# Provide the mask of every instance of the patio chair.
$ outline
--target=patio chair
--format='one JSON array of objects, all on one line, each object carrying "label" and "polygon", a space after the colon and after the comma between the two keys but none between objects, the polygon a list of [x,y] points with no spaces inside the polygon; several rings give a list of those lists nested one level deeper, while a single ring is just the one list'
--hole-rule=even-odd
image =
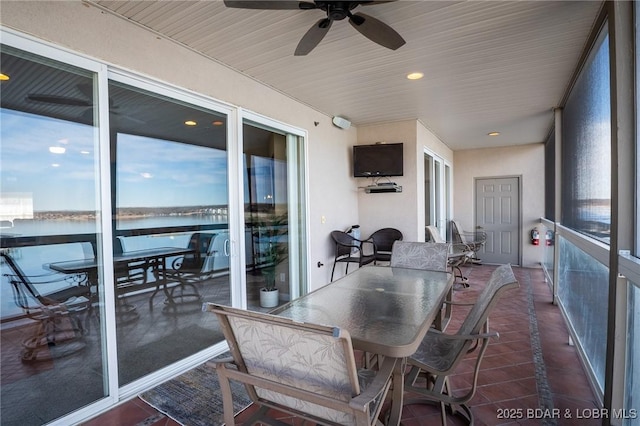
[{"label": "patio chair", "polygon": [[[461,266],[467,263],[473,256],[473,252],[468,245],[459,243],[450,243],[450,251],[448,255],[448,264],[455,276],[463,287],[469,287],[468,278],[462,274]],[[427,236],[430,241],[437,243],[446,243],[446,241],[442,238],[438,229],[434,226],[426,226]]]},{"label": "patio chair", "polygon": [[177,258],[172,262],[171,269],[166,271],[167,279],[177,281],[179,285],[171,287],[169,291],[170,298],[167,302],[168,306],[172,307],[176,307],[176,299],[182,302],[193,303],[198,305],[203,301],[196,285],[211,276],[213,272],[211,265],[213,261],[213,242],[216,234],[212,233],[198,232],[194,232],[191,236],[187,247],[191,252],[183,256]]},{"label": "patio chair", "polygon": [[374,264],[377,264],[377,261],[383,261],[388,262],[391,258],[391,253],[394,241],[395,242],[403,239],[403,234],[398,230],[394,228],[383,228],[374,232],[366,241],[373,241],[374,255]]},{"label": "patio chair", "polygon": [[229,382],[233,380],[244,384],[251,399],[259,408],[252,417],[242,424],[257,424],[280,425],[284,424],[266,416],[269,409],[275,409],[318,424],[327,425],[368,425],[381,424],[378,417],[391,384],[391,379],[396,359],[387,357],[377,370],[357,369],[351,339],[348,332],[335,327],[296,322],[286,318],[208,303],[205,309],[216,314],[230,349],[232,358],[210,361],[215,365],[223,395],[224,421],[227,426],[234,425],[233,398]]},{"label": "patio chair", "polygon": [[[403,268],[427,270],[441,271],[445,272],[448,271],[448,257],[451,245],[447,243],[417,242],[396,241],[393,245],[390,266]],[[440,330],[444,330],[449,323],[452,315],[452,307],[451,303],[445,303],[443,308],[434,322],[434,326]],[[452,301],[453,295],[453,287],[449,292],[446,299],[448,302]]]},{"label": "patio chair", "polygon": [[[447,407],[452,414],[461,416],[473,425],[473,416],[467,404],[475,394],[480,365],[491,337],[499,338],[498,333],[489,331],[488,317],[504,292],[519,286],[510,265],[502,265],[493,272],[485,287],[476,300],[457,333],[450,335],[434,329],[430,329],[413,356],[407,360],[411,368],[405,380],[405,391],[415,395],[408,395],[404,403],[406,405],[421,403],[435,403],[440,405],[442,422],[446,426]],[[448,378],[455,373],[463,359],[469,359],[466,355],[475,351],[475,360],[470,389],[463,395],[455,396],[450,388]],[[425,383],[417,384],[419,377],[426,377]]]},{"label": "patio chair", "polygon": [[337,263],[346,263],[345,275],[348,273],[349,263],[357,263],[359,267],[369,264],[375,260],[375,256],[373,253],[367,254],[364,253],[363,247],[365,243],[373,245],[373,242],[369,240],[361,240],[357,239],[345,232],[336,230],[331,232],[331,237],[335,243],[335,254],[331,277],[331,281],[333,281],[334,274]]},{"label": "patio chair", "polygon": [[[135,305],[128,303],[127,299],[127,295],[133,292],[149,285],[147,272],[153,265],[147,260],[144,261],[124,262],[114,262],[114,275],[116,294],[116,314],[119,320],[123,323],[134,321],[140,318]],[[123,238],[118,236],[113,241],[114,259],[125,253]],[[156,285],[156,291],[149,299],[149,309],[153,310],[153,299],[158,289]]]},{"label": "patio chair", "polygon": [[[27,276],[11,256],[3,251],[0,255],[3,263],[9,267],[11,273],[3,273],[8,279],[13,291],[14,301],[23,311],[26,317],[37,323],[33,334],[25,339],[22,344],[21,360],[26,362],[35,361],[49,360],[55,357],[65,356],[82,349],[86,346],[82,341],[85,330],[79,315],[91,310],[91,292],[85,276],[50,274],[34,276]],[[66,284],[63,288],[42,295],[37,287],[43,284]]]},{"label": "patio chair", "polygon": [[473,257],[469,260],[476,264],[480,264],[483,262],[478,257],[477,253],[485,244],[487,236],[485,232],[480,230],[473,232],[465,232],[458,220],[451,220],[451,228],[453,241],[457,243],[466,244],[473,253]]}]

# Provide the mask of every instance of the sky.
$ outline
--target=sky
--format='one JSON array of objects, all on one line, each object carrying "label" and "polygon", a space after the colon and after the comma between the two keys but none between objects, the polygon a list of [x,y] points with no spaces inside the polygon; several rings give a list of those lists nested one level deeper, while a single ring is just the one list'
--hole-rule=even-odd
[{"label": "sky", "polygon": [[[97,129],[90,126],[1,108],[0,113],[0,194],[4,197],[15,193],[32,194],[34,211],[65,210],[98,210],[97,191],[98,180]],[[118,135],[117,181],[118,189],[117,207],[158,207],[227,204],[227,179],[226,152],[208,148],[127,135]]]}]

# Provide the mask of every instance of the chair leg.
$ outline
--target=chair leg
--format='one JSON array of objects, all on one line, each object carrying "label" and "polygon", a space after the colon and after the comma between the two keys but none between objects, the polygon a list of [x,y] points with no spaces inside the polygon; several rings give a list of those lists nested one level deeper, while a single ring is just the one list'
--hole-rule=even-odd
[{"label": "chair leg", "polygon": [[333,267],[332,269],[331,278],[330,282],[334,281],[333,280],[336,264],[337,262],[334,261]]}]

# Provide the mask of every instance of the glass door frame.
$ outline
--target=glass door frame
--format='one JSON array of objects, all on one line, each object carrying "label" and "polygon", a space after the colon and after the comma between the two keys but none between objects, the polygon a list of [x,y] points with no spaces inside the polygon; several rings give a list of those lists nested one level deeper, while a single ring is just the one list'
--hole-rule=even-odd
[{"label": "glass door frame", "polygon": [[287,155],[294,155],[299,168],[297,172],[296,189],[299,217],[303,238],[293,238],[294,243],[301,245],[295,249],[304,256],[307,268],[298,268],[301,285],[292,289],[292,298],[308,290],[310,279],[310,251],[308,235],[309,222],[307,131],[267,117],[155,79],[122,69],[102,61],[86,57],[3,27],[0,31],[3,44],[57,61],[81,68],[94,73],[94,94],[96,102],[98,124],[95,129],[99,152],[96,160],[98,204],[96,208],[100,214],[99,223],[101,240],[97,246],[97,257],[102,260],[98,274],[102,278],[100,295],[103,299],[100,322],[104,334],[101,342],[105,368],[104,377],[104,396],[90,404],[50,422],[51,425],[64,425],[83,421],[99,412],[112,408],[118,403],[133,396],[166,379],[201,363],[226,349],[226,342],[222,342],[186,358],[172,367],[163,368],[125,386],[119,387],[116,335],[115,287],[103,283],[114,282],[113,261],[112,201],[111,166],[108,83],[110,79],[224,114],[228,117],[227,136],[227,158],[230,247],[230,277],[231,299],[234,306],[246,307],[245,251],[243,203],[244,198],[242,156],[242,124],[247,120],[299,138],[301,151],[296,152],[288,151]]},{"label": "glass door frame", "polygon": [[443,238],[447,239],[448,233],[447,225],[453,216],[452,196],[451,195],[453,184],[453,174],[451,164],[429,149],[424,148],[424,162],[429,161],[430,167],[424,171],[426,181],[428,177],[429,186],[425,185],[425,203],[428,192],[430,210],[429,214],[430,220],[428,224],[425,219],[425,225],[433,225],[437,227]]},{"label": "glass door frame", "polygon": [[[100,110],[105,112],[108,120],[108,108],[109,102],[107,90],[109,80],[121,83],[222,114],[228,116],[227,137],[227,157],[228,177],[227,182],[229,226],[229,231],[231,238],[239,232],[238,226],[234,223],[234,219],[241,214],[241,208],[231,198],[237,192],[232,181],[234,159],[238,145],[233,137],[235,128],[234,122],[237,118],[236,108],[232,106],[216,100],[145,76],[141,76],[129,71],[110,66],[105,74],[103,87],[105,92],[105,98],[100,100],[106,102]],[[198,353],[185,358],[172,368],[163,368],[126,385],[119,387],[118,394],[120,400],[134,396],[154,384],[162,381],[169,376],[196,366],[226,349],[226,342],[223,341]],[[111,181],[116,176],[110,176],[110,143],[109,126],[100,126],[104,138],[101,142],[101,149],[106,150],[106,165],[102,172],[103,198],[109,200],[109,204],[102,209],[109,214],[103,214],[103,226],[110,234],[105,236],[106,244],[102,247],[105,252],[105,265],[113,264],[112,252],[111,207]],[[109,366],[115,363],[111,370],[115,374],[113,382],[117,381],[117,368],[118,364],[115,341],[115,309],[112,317],[113,329],[113,340],[108,341],[109,353]],[[232,293],[238,279],[232,255],[230,256],[229,283]],[[104,268],[109,272],[113,275],[113,268]],[[115,293],[112,287],[110,290]]]},{"label": "glass door frame", "polygon": [[[288,204],[297,203],[302,205],[303,211],[300,217],[289,217],[290,224],[301,219],[303,224],[301,230],[305,235],[303,247],[299,246],[300,237],[294,234],[289,236],[289,253],[305,253],[304,264],[309,265],[309,257],[310,251],[308,235],[309,214],[308,185],[308,157],[306,151],[307,131],[251,111],[238,107],[235,130],[237,137],[237,143],[234,148],[235,162],[229,165],[230,174],[229,178],[231,188],[232,182],[237,191],[230,190],[230,203],[233,195],[233,201],[238,208],[243,205],[245,195],[243,181],[244,177],[243,162],[243,124],[248,123],[263,126],[286,135],[293,135],[303,140],[299,145],[303,151],[294,152],[294,148],[288,143],[287,156],[292,159],[300,158],[301,162],[297,165],[301,170],[292,171],[293,164],[288,164],[288,181],[289,195]],[[247,308],[246,256],[242,255],[247,249],[245,242],[245,231],[244,216],[242,211],[237,211],[230,220],[230,229],[232,220],[239,233],[232,234],[231,254],[237,258],[237,262],[232,262],[231,268],[238,268],[232,276],[236,277],[237,282],[232,281],[231,295],[232,305],[243,309]],[[296,256],[290,256],[289,271],[290,283],[300,282],[302,286],[290,286],[291,299],[298,297],[308,291],[310,279],[310,272],[308,267],[301,271]],[[290,209],[290,215],[295,215],[298,210]],[[295,199],[296,195],[302,193],[302,199]]]}]

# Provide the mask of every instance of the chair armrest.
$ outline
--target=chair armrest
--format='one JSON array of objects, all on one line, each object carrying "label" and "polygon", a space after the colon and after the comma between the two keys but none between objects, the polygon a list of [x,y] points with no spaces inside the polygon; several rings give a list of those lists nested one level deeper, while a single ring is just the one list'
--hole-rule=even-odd
[{"label": "chair armrest", "polygon": [[451,243],[451,246],[452,254],[464,254],[464,252],[472,252],[471,245],[467,243]]},{"label": "chair armrest", "polygon": [[230,364],[235,366],[236,365],[233,357],[224,357],[226,358],[222,358],[212,359],[206,362],[206,365],[214,368],[218,368],[218,365],[223,364]]},{"label": "chair armrest", "polygon": [[353,408],[363,410],[366,405],[375,400],[380,394],[386,390],[386,385],[388,382],[395,367],[397,360],[396,358],[385,357],[382,364],[376,374],[375,378],[367,388],[349,402],[349,405]]},{"label": "chair armrest", "polygon": [[473,306],[476,304],[474,303],[467,303],[457,302],[446,300],[443,302],[446,304],[457,306]]}]

